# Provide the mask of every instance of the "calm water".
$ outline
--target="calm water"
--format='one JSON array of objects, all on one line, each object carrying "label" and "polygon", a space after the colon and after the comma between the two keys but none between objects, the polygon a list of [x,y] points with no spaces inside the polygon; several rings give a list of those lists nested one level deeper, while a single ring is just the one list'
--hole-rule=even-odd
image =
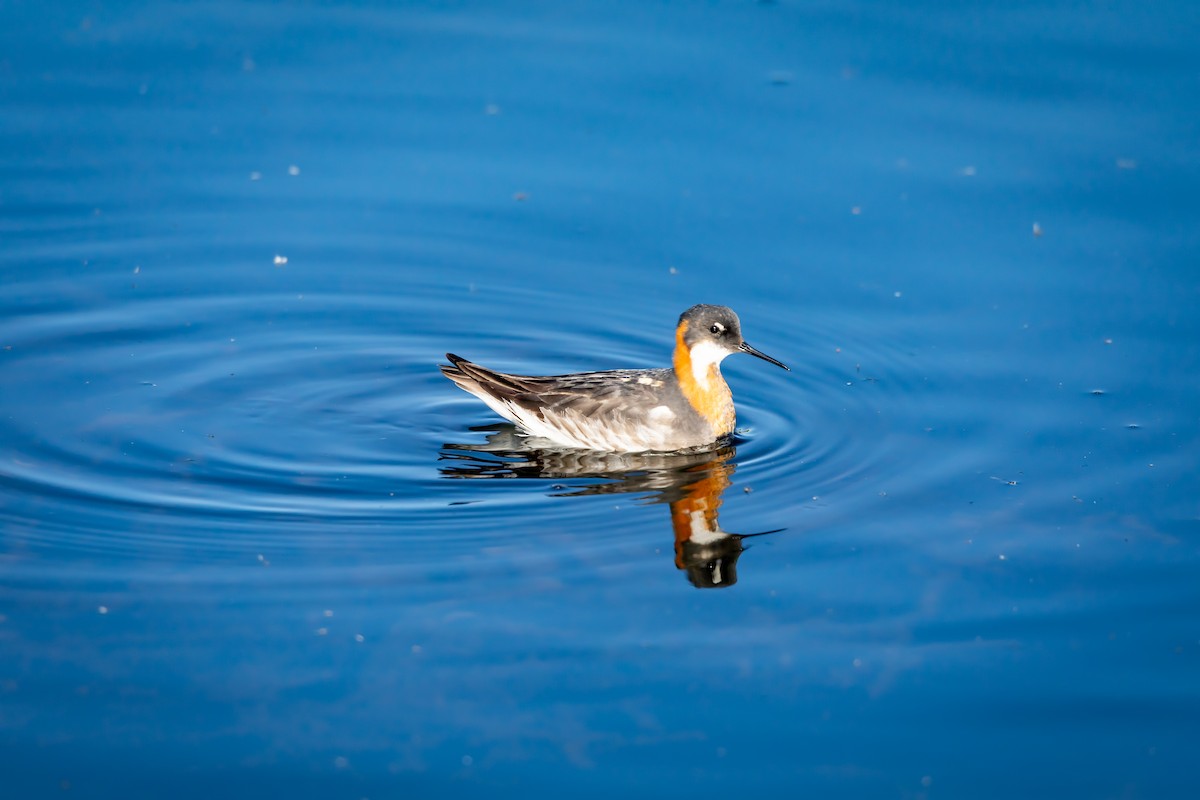
[{"label": "calm water", "polygon": [[[5,798],[612,796],[1194,798],[1200,725],[1200,14],[1190,2],[1082,5],[807,3],[181,4],[9,2],[0,2],[0,756]],[[528,373],[667,365],[676,315],[697,301],[732,304],[751,343],[794,367],[790,374],[748,357],[726,361],[741,428],[733,447],[707,455],[628,458],[520,451],[490,411],[437,374],[444,351]]]}]

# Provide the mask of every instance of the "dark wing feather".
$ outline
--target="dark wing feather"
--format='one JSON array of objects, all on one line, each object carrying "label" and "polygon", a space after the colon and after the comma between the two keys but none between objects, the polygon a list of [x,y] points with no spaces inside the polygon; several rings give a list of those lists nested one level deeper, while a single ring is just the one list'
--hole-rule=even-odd
[{"label": "dark wing feather", "polygon": [[442,373],[464,388],[479,388],[492,395],[533,411],[544,409],[561,413],[569,411],[584,417],[604,416],[612,414],[629,414],[630,410],[644,412],[661,403],[673,385],[673,376],[670,369],[618,370],[549,376],[526,376],[503,373],[473,363],[453,354],[446,354],[453,365],[441,365]]},{"label": "dark wing feather", "polygon": [[[513,399],[526,407],[542,406],[554,412],[572,412],[585,418],[614,416],[639,417],[661,403],[669,388],[670,371],[665,369],[647,370],[618,370],[549,377],[545,379],[530,381],[528,393]],[[648,379],[649,383],[640,383],[638,379]]]},{"label": "dark wing feather", "polygon": [[468,384],[486,388],[490,394],[508,399],[524,392],[519,383],[529,379],[488,369],[448,352],[447,357],[453,365],[439,365],[441,372],[459,385]]}]

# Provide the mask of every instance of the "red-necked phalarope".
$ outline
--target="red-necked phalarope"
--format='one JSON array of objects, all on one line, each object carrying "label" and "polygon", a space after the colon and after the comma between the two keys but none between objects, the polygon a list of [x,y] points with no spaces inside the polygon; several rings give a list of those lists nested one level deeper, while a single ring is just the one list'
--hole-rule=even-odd
[{"label": "red-necked phalarope", "polygon": [[739,318],[729,307],[700,304],[690,308],[679,317],[672,368],[602,371],[538,377],[500,373],[447,353],[452,365],[439,365],[442,372],[455,383],[531,435],[564,447],[621,452],[671,451],[708,446],[734,433],[735,413],[731,392],[719,369],[720,362],[731,353],[748,353],[788,370],[783,363],[751,347],[742,338]]}]

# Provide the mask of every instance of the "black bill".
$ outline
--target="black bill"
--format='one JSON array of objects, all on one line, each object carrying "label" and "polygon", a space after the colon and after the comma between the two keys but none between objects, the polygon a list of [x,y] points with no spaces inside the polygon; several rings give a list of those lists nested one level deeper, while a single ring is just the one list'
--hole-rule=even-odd
[{"label": "black bill", "polygon": [[765,354],[744,342],[739,346],[739,350],[769,362],[786,370],[791,371],[786,365],[774,358]]}]

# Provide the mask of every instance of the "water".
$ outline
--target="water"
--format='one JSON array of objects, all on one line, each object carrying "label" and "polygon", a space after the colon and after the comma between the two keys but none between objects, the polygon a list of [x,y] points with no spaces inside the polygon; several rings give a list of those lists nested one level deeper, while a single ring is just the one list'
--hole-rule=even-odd
[{"label": "water", "polygon": [[[1189,3],[947,7],[744,3],[684,7],[644,4],[343,5],[0,4],[0,763],[10,797],[431,796],[732,792],[749,796],[900,797],[1194,797],[1199,715],[1200,329],[1197,15]],[[752,344],[794,367],[790,374],[748,357],[725,362],[740,414],[733,448],[701,456],[620,458],[517,452],[491,412],[436,373],[445,350],[497,367],[534,373],[667,365],[676,315],[695,301],[733,305]]]}]

